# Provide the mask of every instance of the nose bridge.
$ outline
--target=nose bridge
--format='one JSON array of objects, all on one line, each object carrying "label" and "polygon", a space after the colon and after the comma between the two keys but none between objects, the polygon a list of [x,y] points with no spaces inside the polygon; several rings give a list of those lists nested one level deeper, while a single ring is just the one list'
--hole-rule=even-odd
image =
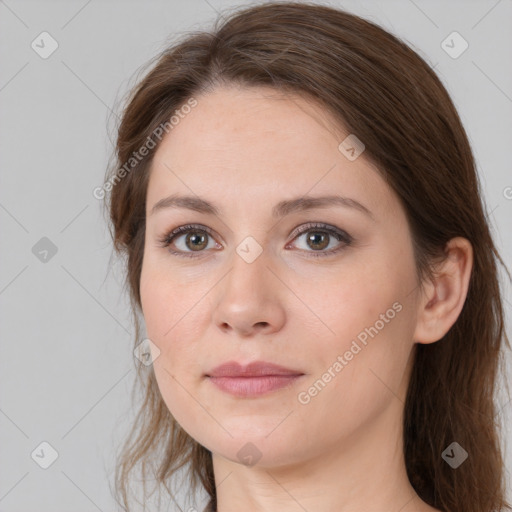
[{"label": "nose bridge", "polygon": [[[233,252],[230,270],[223,284],[219,289],[219,294],[214,313],[214,320],[218,327],[223,329],[230,328],[244,335],[250,334],[254,329],[261,329],[262,326],[272,332],[280,328],[284,319],[284,312],[279,301],[280,294],[276,292],[275,286],[278,282],[270,269],[269,252],[264,250],[258,243],[259,248],[254,244],[258,242],[244,239]],[[259,254],[254,251],[258,250]]]},{"label": "nose bridge", "polygon": [[228,280],[230,288],[233,288],[237,293],[241,290],[243,294],[254,295],[265,291],[265,286],[269,286],[267,273],[270,273],[268,266],[270,262],[268,261],[269,253],[254,237],[246,237],[236,248],[233,254],[231,270]]}]

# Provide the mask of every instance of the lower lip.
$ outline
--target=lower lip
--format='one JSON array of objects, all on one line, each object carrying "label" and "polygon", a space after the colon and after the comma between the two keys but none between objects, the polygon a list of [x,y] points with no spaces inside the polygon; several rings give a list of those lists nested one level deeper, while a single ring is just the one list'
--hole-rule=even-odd
[{"label": "lower lip", "polygon": [[252,377],[207,377],[211,382],[221,390],[237,397],[256,397],[291,385],[303,375],[268,375],[270,376]]}]

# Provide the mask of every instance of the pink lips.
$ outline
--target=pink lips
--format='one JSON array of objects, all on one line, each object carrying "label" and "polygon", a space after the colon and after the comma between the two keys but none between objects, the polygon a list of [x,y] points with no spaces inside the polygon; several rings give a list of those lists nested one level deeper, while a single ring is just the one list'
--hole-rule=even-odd
[{"label": "pink lips", "polygon": [[270,363],[259,361],[243,366],[234,361],[230,361],[215,368],[206,375],[212,383],[222,390],[235,396],[240,397],[255,397],[290,385],[304,374],[299,371],[287,368]]}]

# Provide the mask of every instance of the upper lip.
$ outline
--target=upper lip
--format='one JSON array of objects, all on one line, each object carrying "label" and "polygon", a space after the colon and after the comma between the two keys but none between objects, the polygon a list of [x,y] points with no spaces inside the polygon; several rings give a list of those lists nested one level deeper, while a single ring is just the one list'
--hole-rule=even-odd
[{"label": "upper lip", "polygon": [[289,376],[296,375],[303,375],[303,372],[281,366],[268,362],[260,361],[256,361],[246,365],[243,365],[235,361],[229,361],[218,366],[206,374],[209,377],[253,377],[279,375]]}]

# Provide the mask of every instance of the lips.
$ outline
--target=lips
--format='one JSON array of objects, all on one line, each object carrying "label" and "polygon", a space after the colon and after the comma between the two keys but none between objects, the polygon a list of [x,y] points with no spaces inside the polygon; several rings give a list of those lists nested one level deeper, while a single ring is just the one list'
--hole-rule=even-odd
[{"label": "lips", "polygon": [[253,362],[247,365],[243,365],[235,361],[229,361],[213,369],[206,374],[207,380],[211,383],[218,389],[235,397],[240,398],[258,398],[291,386],[305,374],[298,370],[288,368],[268,362],[260,361]]},{"label": "lips", "polygon": [[235,361],[229,361],[213,369],[206,374],[207,377],[229,377],[233,378],[273,376],[300,376],[305,374],[298,370],[288,368],[268,362],[260,361],[253,362],[247,365],[242,365]]}]

